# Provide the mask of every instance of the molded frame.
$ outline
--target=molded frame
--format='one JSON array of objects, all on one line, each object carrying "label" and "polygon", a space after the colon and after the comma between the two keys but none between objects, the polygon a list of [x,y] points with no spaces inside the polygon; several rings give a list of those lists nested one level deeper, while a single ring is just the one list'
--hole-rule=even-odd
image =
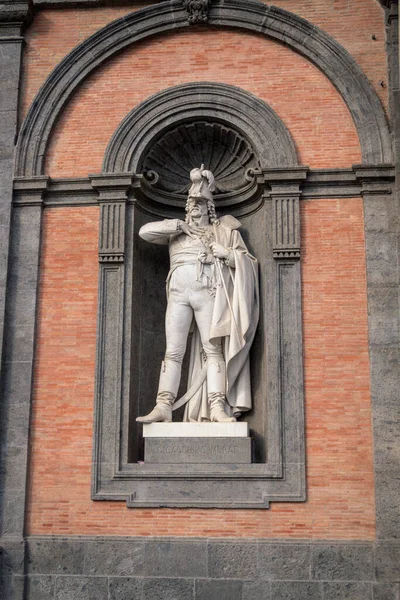
[{"label": "molded frame", "polygon": [[[168,89],[153,96],[132,111],[118,127],[109,144],[104,162],[105,173],[92,177],[92,186],[98,190],[101,207],[99,256],[100,260],[97,364],[92,499],[128,499],[128,506],[224,507],[229,508],[267,508],[271,500],[301,501],[305,499],[305,467],[302,346],[299,206],[300,184],[306,179],[307,168],[298,167],[294,144],[286,128],[276,113],[256,97],[232,86],[209,83],[195,83]],[[265,281],[269,282],[262,290],[265,307],[264,343],[268,348],[266,363],[266,425],[264,431],[267,461],[263,463],[222,465],[136,464],[128,461],[130,428],[131,370],[133,347],[132,306],[135,287],[135,260],[138,211],[145,211],[159,218],[184,210],[184,197],[174,206],[168,206],[165,198],[140,175],[119,171],[124,168],[140,168],[143,155],[163,131],[178,123],[188,122],[188,112],[192,117],[221,119],[246,135],[263,168],[252,174],[251,196],[243,203],[236,195],[225,194],[224,209],[236,215],[239,207],[242,215],[260,209],[267,229],[261,233],[265,238]],[[265,141],[274,134],[273,152],[265,152]],[[120,240],[116,247],[104,247],[104,239]],[[276,155],[281,156],[284,167],[276,168]]]}]

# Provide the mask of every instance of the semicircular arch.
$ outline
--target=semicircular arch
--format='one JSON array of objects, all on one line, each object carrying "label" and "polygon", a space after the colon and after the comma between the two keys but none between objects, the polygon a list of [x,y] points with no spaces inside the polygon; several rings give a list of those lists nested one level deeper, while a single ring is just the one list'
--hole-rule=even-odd
[{"label": "semicircular arch", "polygon": [[111,138],[106,151],[103,164],[103,173],[141,171],[141,162],[159,134],[182,123],[191,123],[201,120],[224,123],[232,127],[246,138],[254,151],[261,167],[266,168],[289,167],[298,165],[295,145],[288,130],[275,111],[264,102],[248,92],[231,85],[208,82],[198,82],[171,87],[150,97],[132,110],[123,120]]},{"label": "semicircular arch", "polygon": [[[305,20],[285,10],[266,5],[256,0],[215,0],[211,5],[208,22],[214,27],[239,28],[263,35],[284,44],[307,58],[320,69],[336,88],[344,100],[355,123],[361,146],[363,162],[369,164],[391,163],[393,158],[390,134],[383,108],[377,95],[366,77],[349,53],[329,35]],[[16,174],[20,176],[40,175],[44,173],[46,152],[51,132],[58,117],[73,93],[86,78],[108,59],[131,44],[157,34],[189,27],[187,13],[181,0],[169,0],[127,15],[111,23],[80,44],[62,60],[49,76],[34,100],[20,132],[16,155]]]}]

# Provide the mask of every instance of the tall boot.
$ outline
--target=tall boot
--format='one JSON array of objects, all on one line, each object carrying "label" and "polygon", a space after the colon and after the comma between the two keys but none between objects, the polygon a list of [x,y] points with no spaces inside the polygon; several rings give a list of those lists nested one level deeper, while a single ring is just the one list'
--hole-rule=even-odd
[{"label": "tall boot", "polygon": [[226,370],[225,361],[218,361],[210,362],[207,368],[207,379],[208,401],[210,412],[210,420],[213,422],[236,422],[236,418],[228,416],[225,410],[226,402]]},{"label": "tall boot", "polygon": [[172,422],[172,408],[178,392],[181,374],[181,363],[167,359],[162,362],[156,404],[152,411],[147,415],[135,418],[137,422],[145,423],[162,422]]}]

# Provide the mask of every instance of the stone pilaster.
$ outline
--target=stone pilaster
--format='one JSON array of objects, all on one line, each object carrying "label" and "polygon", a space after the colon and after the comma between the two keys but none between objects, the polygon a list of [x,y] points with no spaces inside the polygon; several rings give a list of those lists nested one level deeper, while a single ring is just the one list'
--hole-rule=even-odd
[{"label": "stone pilaster", "polygon": [[4,570],[4,597],[16,600],[22,599],[24,585],[23,576],[25,514],[28,462],[31,403],[35,341],[37,297],[38,289],[43,198],[47,187],[48,177],[36,177],[15,182],[14,187],[15,195],[11,226],[12,234],[9,247],[9,263],[7,287],[7,301],[5,316],[2,381],[2,401],[0,405],[0,522],[1,534],[0,541],[6,566]]},{"label": "stone pilaster", "polygon": [[369,344],[371,393],[374,443],[374,459],[377,538],[382,541],[383,552],[391,553],[390,547],[386,548],[387,540],[398,540],[400,536],[399,510],[400,506],[400,485],[398,455],[400,439],[400,409],[398,399],[398,392],[400,385],[399,363],[400,359],[400,326],[399,309],[400,257],[399,253],[400,223],[398,208],[398,200],[393,183],[394,168],[390,166],[355,166],[354,171],[361,186],[361,194],[364,200],[367,290],[368,303]]}]

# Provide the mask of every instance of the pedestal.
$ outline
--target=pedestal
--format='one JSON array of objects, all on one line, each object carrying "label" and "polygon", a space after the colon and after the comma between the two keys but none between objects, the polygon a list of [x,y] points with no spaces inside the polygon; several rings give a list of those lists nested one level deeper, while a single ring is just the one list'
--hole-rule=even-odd
[{"label": "pedestal", "polygon": [[251,439],[248,435],[248,423],[242,422],[238,423],[156,423],[143,426],[143,436],[145,440],[145,463],[172,464],[227,464],[231,463],[244,464],[251,464]]}]

